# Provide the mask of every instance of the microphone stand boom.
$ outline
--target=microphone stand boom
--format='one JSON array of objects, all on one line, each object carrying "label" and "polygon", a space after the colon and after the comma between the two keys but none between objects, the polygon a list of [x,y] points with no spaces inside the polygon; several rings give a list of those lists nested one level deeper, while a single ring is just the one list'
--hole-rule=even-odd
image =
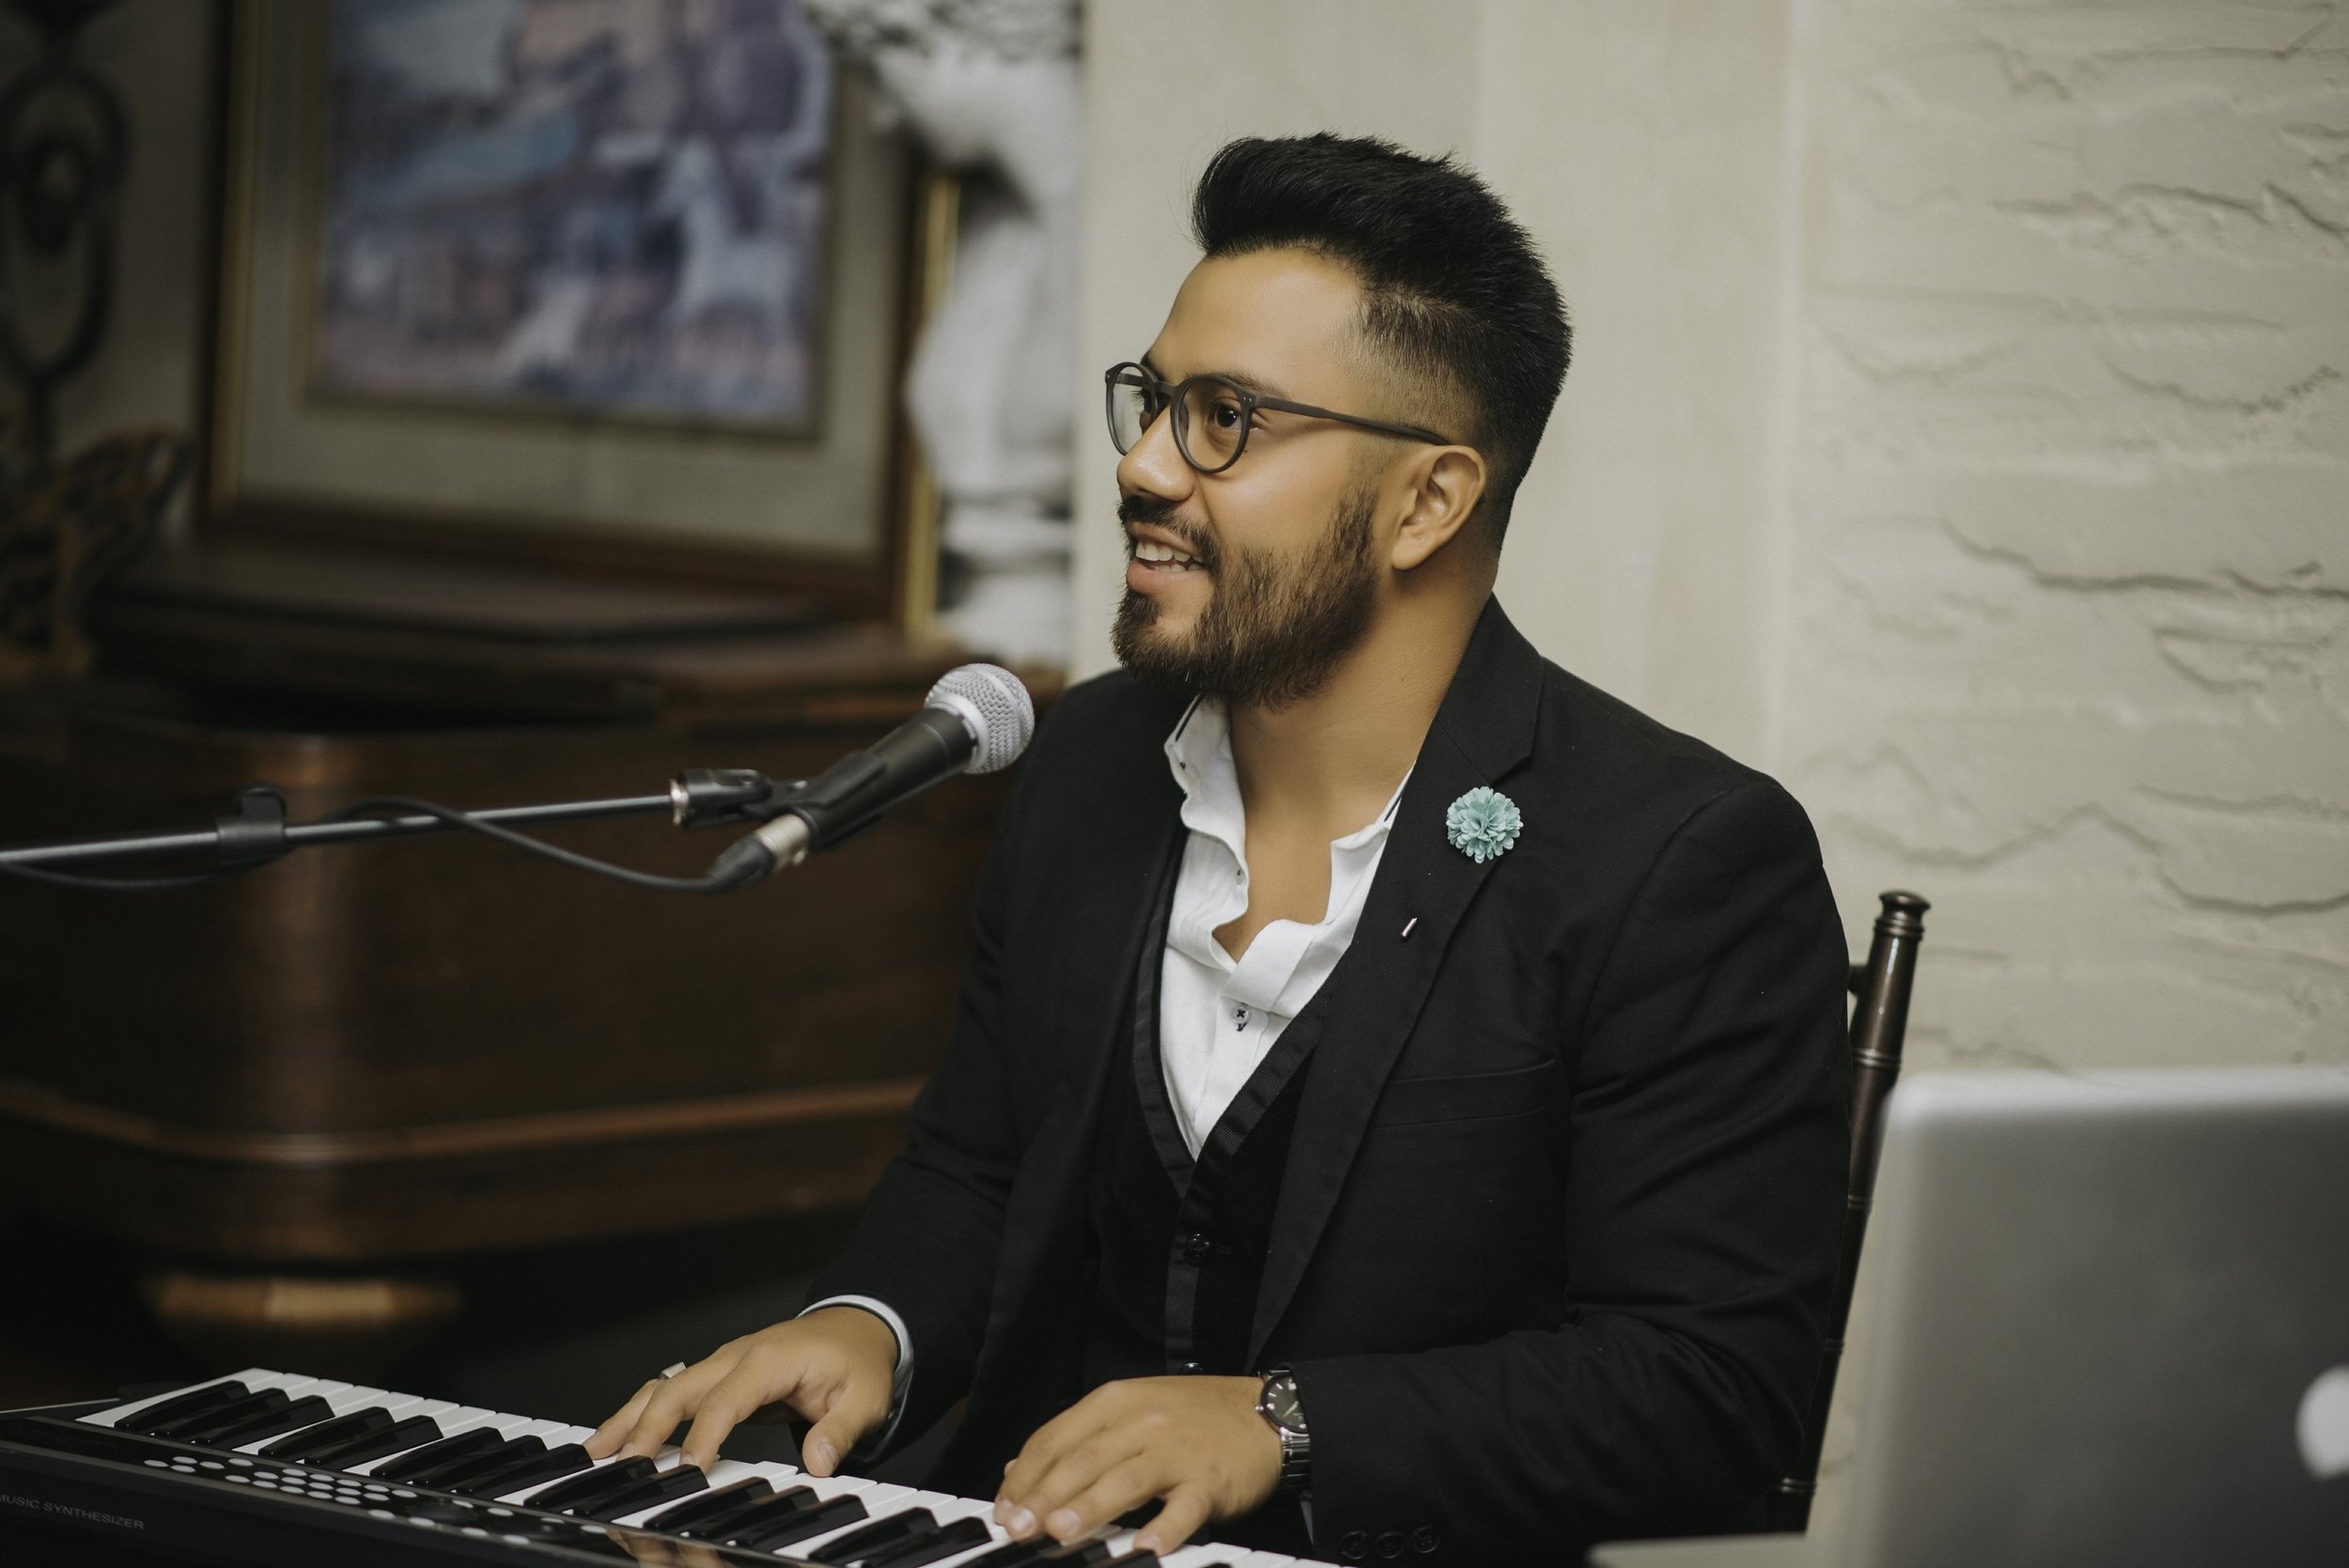
[{"label": "microphone stand boom", "polygon": [[[761,824],[783,814],[804,785],[802,781],[775,782],[749,769],[690,769],[677,774],[665,793],[494,808],[467,812],[391,797],[362,802],[319,821],[288,822],[284,792],[273,784],[258,784],[239,792],[235,813],[218,817],[210,827],[135,832],[0,847],[0,870],[78,886],[138,889],[158,885],[148,881],[115,881],[65,875],[78,869],[162,862],[194,862],[192,875],[171,878],[168,885],[190,883],[274,862],[294,849],[466,831],[485,831],[501,839],[520,838],[516,829],[594,819],[666,814],[680,828]],[[724,892],[734,881],[662,877],[652,883]],[[555,858],[582,862],[587,859],[560,850]]]},{"label": "microphone stand boom", "polygon": [[[715,893],[740,888],[870,830],[887,810],[956,773],[995,772],[1019,757],[1034,734],[1034,713],[1028,691],[1011,672],[989,664],[968,664],[950,671],[933,686],[921,710],[864,750],[850,753],[813,779],[776,784],[749,769],[689,769],[674,778],[667,793],[467,812],[405,797],[386,796],[362,800],[319,822],[288,824],[283,790],[264,783],[241,792],[235,814],[218,817],[210,829],[168,831],[0,848],[0,873],[61,885],[110,891],[148,891],[185,886],[272,862],[296,848],[465,830],[561,863],[652,890]],[[602,862],[529,836],[515,826],[663,813],[678,826],[751,825],[754,830],[722,853],[699,878],[663,877]],[[196,862],[194,873],[161,878],[90,877],[67,869],[160,859]]]}]

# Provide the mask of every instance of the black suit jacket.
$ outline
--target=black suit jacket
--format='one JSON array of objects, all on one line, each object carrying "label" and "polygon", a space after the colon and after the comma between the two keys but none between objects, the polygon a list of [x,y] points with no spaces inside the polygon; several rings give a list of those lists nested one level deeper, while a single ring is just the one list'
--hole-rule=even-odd
[{"label": "black suit jacket", "polygon": [[[1314,1441],[1312,1493],[1317,1555],[1450,1563],[1571,1559],[1591,1539],[1753,1527],[1766,1488],[1796,1456],[1837,1244],[1848,1145],[1843,939],[1807,817],[1777,784],[1619,703],[1543,660],[1488,603],[1416,763],[1346,959],[1299,1107],[1252,1328],[1252,1364],[1294,1367]],[[817,1288],[886,1299],[907,1321],[917,1357],[903,1434],[916,1433],[967,1393],[969,1405],[935,1484],[984,1498],[1033,1430],[1073,1400],[1088,1290],[1084,1196],[1105,1069],[1126,1058],[1128,1004],[1155,877],[1178,834],[1181,799],[1160,749],[1183,702],[1113,674],[1068,691],[1042,726],[1005,809],[975,900],[974,942],[949,1049],[913,1110],[910,1145],[882,1178],[846,1251]],[[1516,847],[1480,866],[1447,843],[1446,807],[1478,784],[1511,796],[1524,817]]]}]

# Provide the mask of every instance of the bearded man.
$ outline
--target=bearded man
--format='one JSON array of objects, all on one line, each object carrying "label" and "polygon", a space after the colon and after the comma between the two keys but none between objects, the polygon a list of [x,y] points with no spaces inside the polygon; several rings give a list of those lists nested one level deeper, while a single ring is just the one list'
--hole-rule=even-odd
[{"label": "bearded man", "polygon": [[1471,1563],[1569,1560],[1594,1539],[1758,1528],[1766,1491],[1794,1458],[1820,1346],[1847,1156],[1843,938],[1808,820],[1780,786],[1545,662],[1492,599],[1509,509],[1566,372],[1569,333],[1558,294],[1525,234],[1472,174],[1372,140],[1236,141],[1205,170],[1193,206],[1201,259],[1146,354],[1106,377],[1129,563],[1114,643],[1125,670],[1067,691],[1037,735],[982,877],[957,1029],[894,1163],[809,1312],[646,1386],[596,1435],[590,1452],[651,1453],[689,1417],[686,1457],[707,1466],[735,1422],[781,1405],[814,1421],[802,1452],[813,1474],[911,1436],[968,1401],[931,1484],[987,1498],[1013,1536],[1071,1543],[1140,1511],[1140,1549],[1171,1550],[1196,1533],[1315,1557]]}]

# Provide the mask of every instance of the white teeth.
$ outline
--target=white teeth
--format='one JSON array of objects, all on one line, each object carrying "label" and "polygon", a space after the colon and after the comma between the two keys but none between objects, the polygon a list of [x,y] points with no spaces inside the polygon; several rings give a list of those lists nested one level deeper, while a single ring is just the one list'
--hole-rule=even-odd
[{"label": "white teeth", "polygon": [[1138,560],[1156,563],[1191,563],[1195,557],[1166,545],[1149,540],[1136,540],[1133,553]]}]

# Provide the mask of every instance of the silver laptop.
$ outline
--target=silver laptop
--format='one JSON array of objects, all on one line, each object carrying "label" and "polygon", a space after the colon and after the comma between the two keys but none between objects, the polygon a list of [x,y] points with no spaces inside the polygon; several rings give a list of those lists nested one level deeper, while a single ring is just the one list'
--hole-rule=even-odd
[{"label": "silver laptop", "polygon": [[2349,1067],[2239,1070],[1919,1076],[1894,1091],[1866,1265],[1879,1284],[1872,1354],[1843,1375],[1859,1380],[1860,1420],[1843,1520],[1812,1535],[1603,1545],[1591,1559],[1602,1568],[2124,1568],[2349,1566]]}]

